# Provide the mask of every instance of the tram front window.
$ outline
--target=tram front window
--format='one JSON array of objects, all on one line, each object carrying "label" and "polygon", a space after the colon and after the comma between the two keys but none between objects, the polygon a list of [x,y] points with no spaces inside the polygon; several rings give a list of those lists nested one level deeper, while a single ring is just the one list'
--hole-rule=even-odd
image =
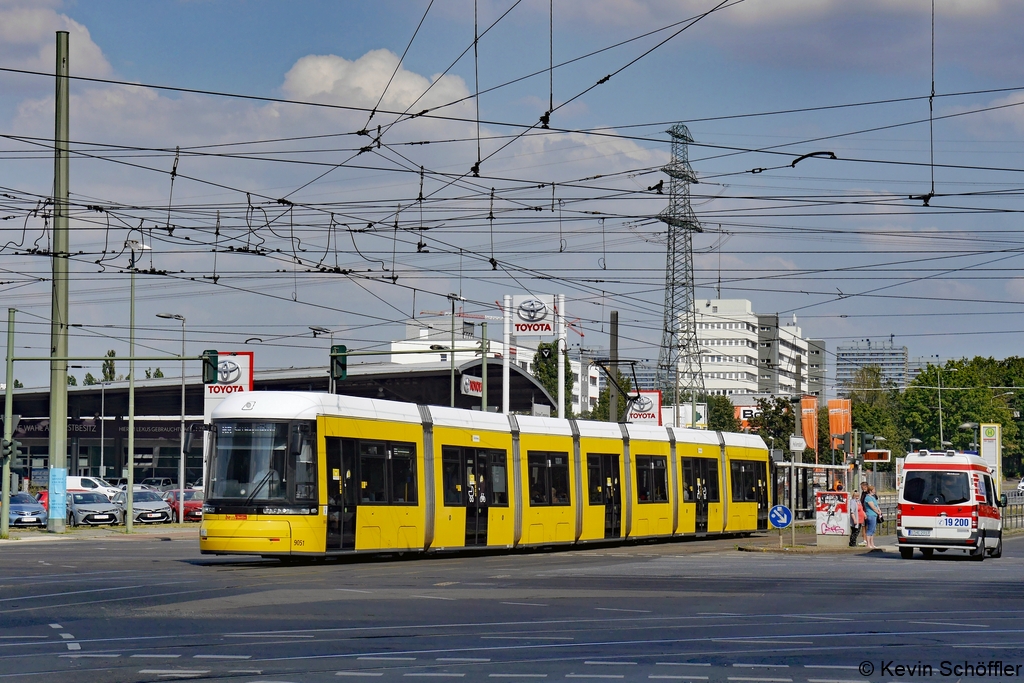
[{"label": "tram front window", "polygon": [[297,503],[316,502],[316,465],[314,455],[313,423],[299,422],[218,422],[215,426],[209,497],[214,500],[242,501],[246,503],[271,501]]}]

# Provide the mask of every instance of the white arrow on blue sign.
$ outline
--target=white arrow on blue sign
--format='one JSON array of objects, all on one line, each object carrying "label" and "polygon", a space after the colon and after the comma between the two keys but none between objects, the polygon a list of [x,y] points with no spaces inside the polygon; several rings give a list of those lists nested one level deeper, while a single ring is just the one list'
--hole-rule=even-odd
[{"label": "white arrow on blue sign", "polygon": [[768,517],[773,527],[781,529],[787,528],[793,522],[793,515],[789,508],[783,505],[776,505],[770,509]]}]

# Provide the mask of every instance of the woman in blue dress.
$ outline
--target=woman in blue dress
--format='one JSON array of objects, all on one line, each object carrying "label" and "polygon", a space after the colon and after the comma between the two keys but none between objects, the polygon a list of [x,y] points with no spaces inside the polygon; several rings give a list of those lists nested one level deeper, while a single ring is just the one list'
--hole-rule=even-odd
[{"label": "woman in blue dress", "polygon": [[866,546],[868,550],[875,550],[874,538],[878,519],[881,514],[874,486],[868,486],[867,494],[864,498],[863,502],[866,516],[865,533]]}]

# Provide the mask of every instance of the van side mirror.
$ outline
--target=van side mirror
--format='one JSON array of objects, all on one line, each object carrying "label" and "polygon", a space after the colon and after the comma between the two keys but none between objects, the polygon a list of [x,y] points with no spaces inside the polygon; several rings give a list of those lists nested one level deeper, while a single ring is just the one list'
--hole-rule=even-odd
[{"label": "van side mirror", "polygon": [[1008,499],[1006,493],[1001,493],[998,503],[998,507],[1005,508],[1008,504]]}]

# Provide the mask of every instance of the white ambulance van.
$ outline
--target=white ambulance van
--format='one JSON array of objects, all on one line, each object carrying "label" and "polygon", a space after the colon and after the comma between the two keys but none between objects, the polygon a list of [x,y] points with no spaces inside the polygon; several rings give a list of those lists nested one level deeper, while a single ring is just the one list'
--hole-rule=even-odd
[{"label": "white ambulance van", "polygon": [[912,559],[915,549],[920,549],[925,558],[930,558],[935,551],[957,550],[966,552],[973,559],[982,561],[986,554],[997,559],[1002,553],[1002,531],[1001,508],[1007,506],[1005,493],[998,500],[989,467],[980,456],[955,451],[933,452],[924,450],[907,455],[897,507],[897,541],[902,559]]}]

